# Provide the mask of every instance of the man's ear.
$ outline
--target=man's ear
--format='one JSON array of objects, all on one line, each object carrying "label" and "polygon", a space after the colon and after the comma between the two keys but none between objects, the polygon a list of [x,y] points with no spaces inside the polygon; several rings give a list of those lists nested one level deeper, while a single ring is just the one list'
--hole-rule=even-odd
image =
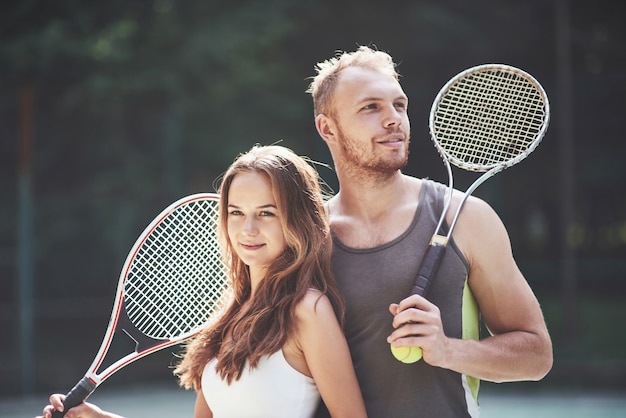
[{"label": "man's ear", "polygon": [[316,128],[319,134],[326,143],[330,144],[336,142],[336,132],[335,125],[334,121],[330,118],[323,114],[316,115],[315,122]]}]

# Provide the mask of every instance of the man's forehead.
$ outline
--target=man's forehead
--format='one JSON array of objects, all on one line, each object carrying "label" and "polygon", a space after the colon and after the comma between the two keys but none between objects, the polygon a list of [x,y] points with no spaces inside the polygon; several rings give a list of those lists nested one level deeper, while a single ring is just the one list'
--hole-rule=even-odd
[{"label": "man's forehead", "polygon": [[387,98],[388,96],[399,97],[405,96],[401,86],[397,80],[393,76],[380,71],[361,67],[352,67],[344,69],[340,74],[337,86],[337,92],[360,98],[370,97],[375,98]]}]

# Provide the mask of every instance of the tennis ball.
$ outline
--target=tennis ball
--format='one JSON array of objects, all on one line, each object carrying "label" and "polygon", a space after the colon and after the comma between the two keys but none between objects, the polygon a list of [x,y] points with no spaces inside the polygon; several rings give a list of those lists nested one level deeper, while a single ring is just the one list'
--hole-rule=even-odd
[{"label": "tennis ball", "polygon": [[404,363],[409,364],[414,363],[418,361],[422,358],[422,349],[419,347],[397,347],[391,346],[391,350],[395,358],[400,361]]}]

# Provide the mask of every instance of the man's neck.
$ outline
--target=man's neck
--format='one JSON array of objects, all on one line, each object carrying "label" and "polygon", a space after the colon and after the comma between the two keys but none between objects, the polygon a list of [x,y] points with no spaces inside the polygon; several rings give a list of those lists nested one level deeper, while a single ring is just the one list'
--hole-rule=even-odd
[{"label": "man's neck", "polygon": [[396,200],[401,198],[403,192],[407,186],[405,177],[399,170],[391,174],[387,175],[382,174],[378,176],[367,175],[353,176],[339,176],[340,190],[338,196],[338,203],[344,212],[346,212],[353,216],[363,217],[367,218],[368,214],[375,216],[376,212],[383,212],[397,203]]}]

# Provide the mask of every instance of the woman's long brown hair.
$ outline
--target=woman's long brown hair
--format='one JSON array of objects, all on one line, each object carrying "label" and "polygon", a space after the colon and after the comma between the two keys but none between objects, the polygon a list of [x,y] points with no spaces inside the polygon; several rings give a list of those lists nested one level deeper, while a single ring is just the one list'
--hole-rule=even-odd
[{"label": "woman's long brown hair", "polygon": [[287,245],[283,254],[274,261],[251,300],[251,284],[248,268],[237,255],[228,239],[224,239],[224,257],[230,273],[234,297],[231,304],[217,322],[197,335],[186,347],[183,358],[174,371],[181,386],[200,390],[202,373],[208,361],[217,356],[218,360],[216,368],[221,377],[229,383],[240,378],[247,361],[252,369],[256,367],[261,357],[272,354],[281,349],[295,330],[295,308],[310,288],[318,289],[329,298],[341,323],[343,323],[344,307],[331,268],[330,262],[332,241],[319,178],[315,169],[303,158],[283,146],[255,146],[248,152],[238,157],[224,175],[220,189],[220,235],[227,238],[228,196],[230,187],[236,175],[243,172],[255,172],[266,176],[270,181],[280,217]]}]

